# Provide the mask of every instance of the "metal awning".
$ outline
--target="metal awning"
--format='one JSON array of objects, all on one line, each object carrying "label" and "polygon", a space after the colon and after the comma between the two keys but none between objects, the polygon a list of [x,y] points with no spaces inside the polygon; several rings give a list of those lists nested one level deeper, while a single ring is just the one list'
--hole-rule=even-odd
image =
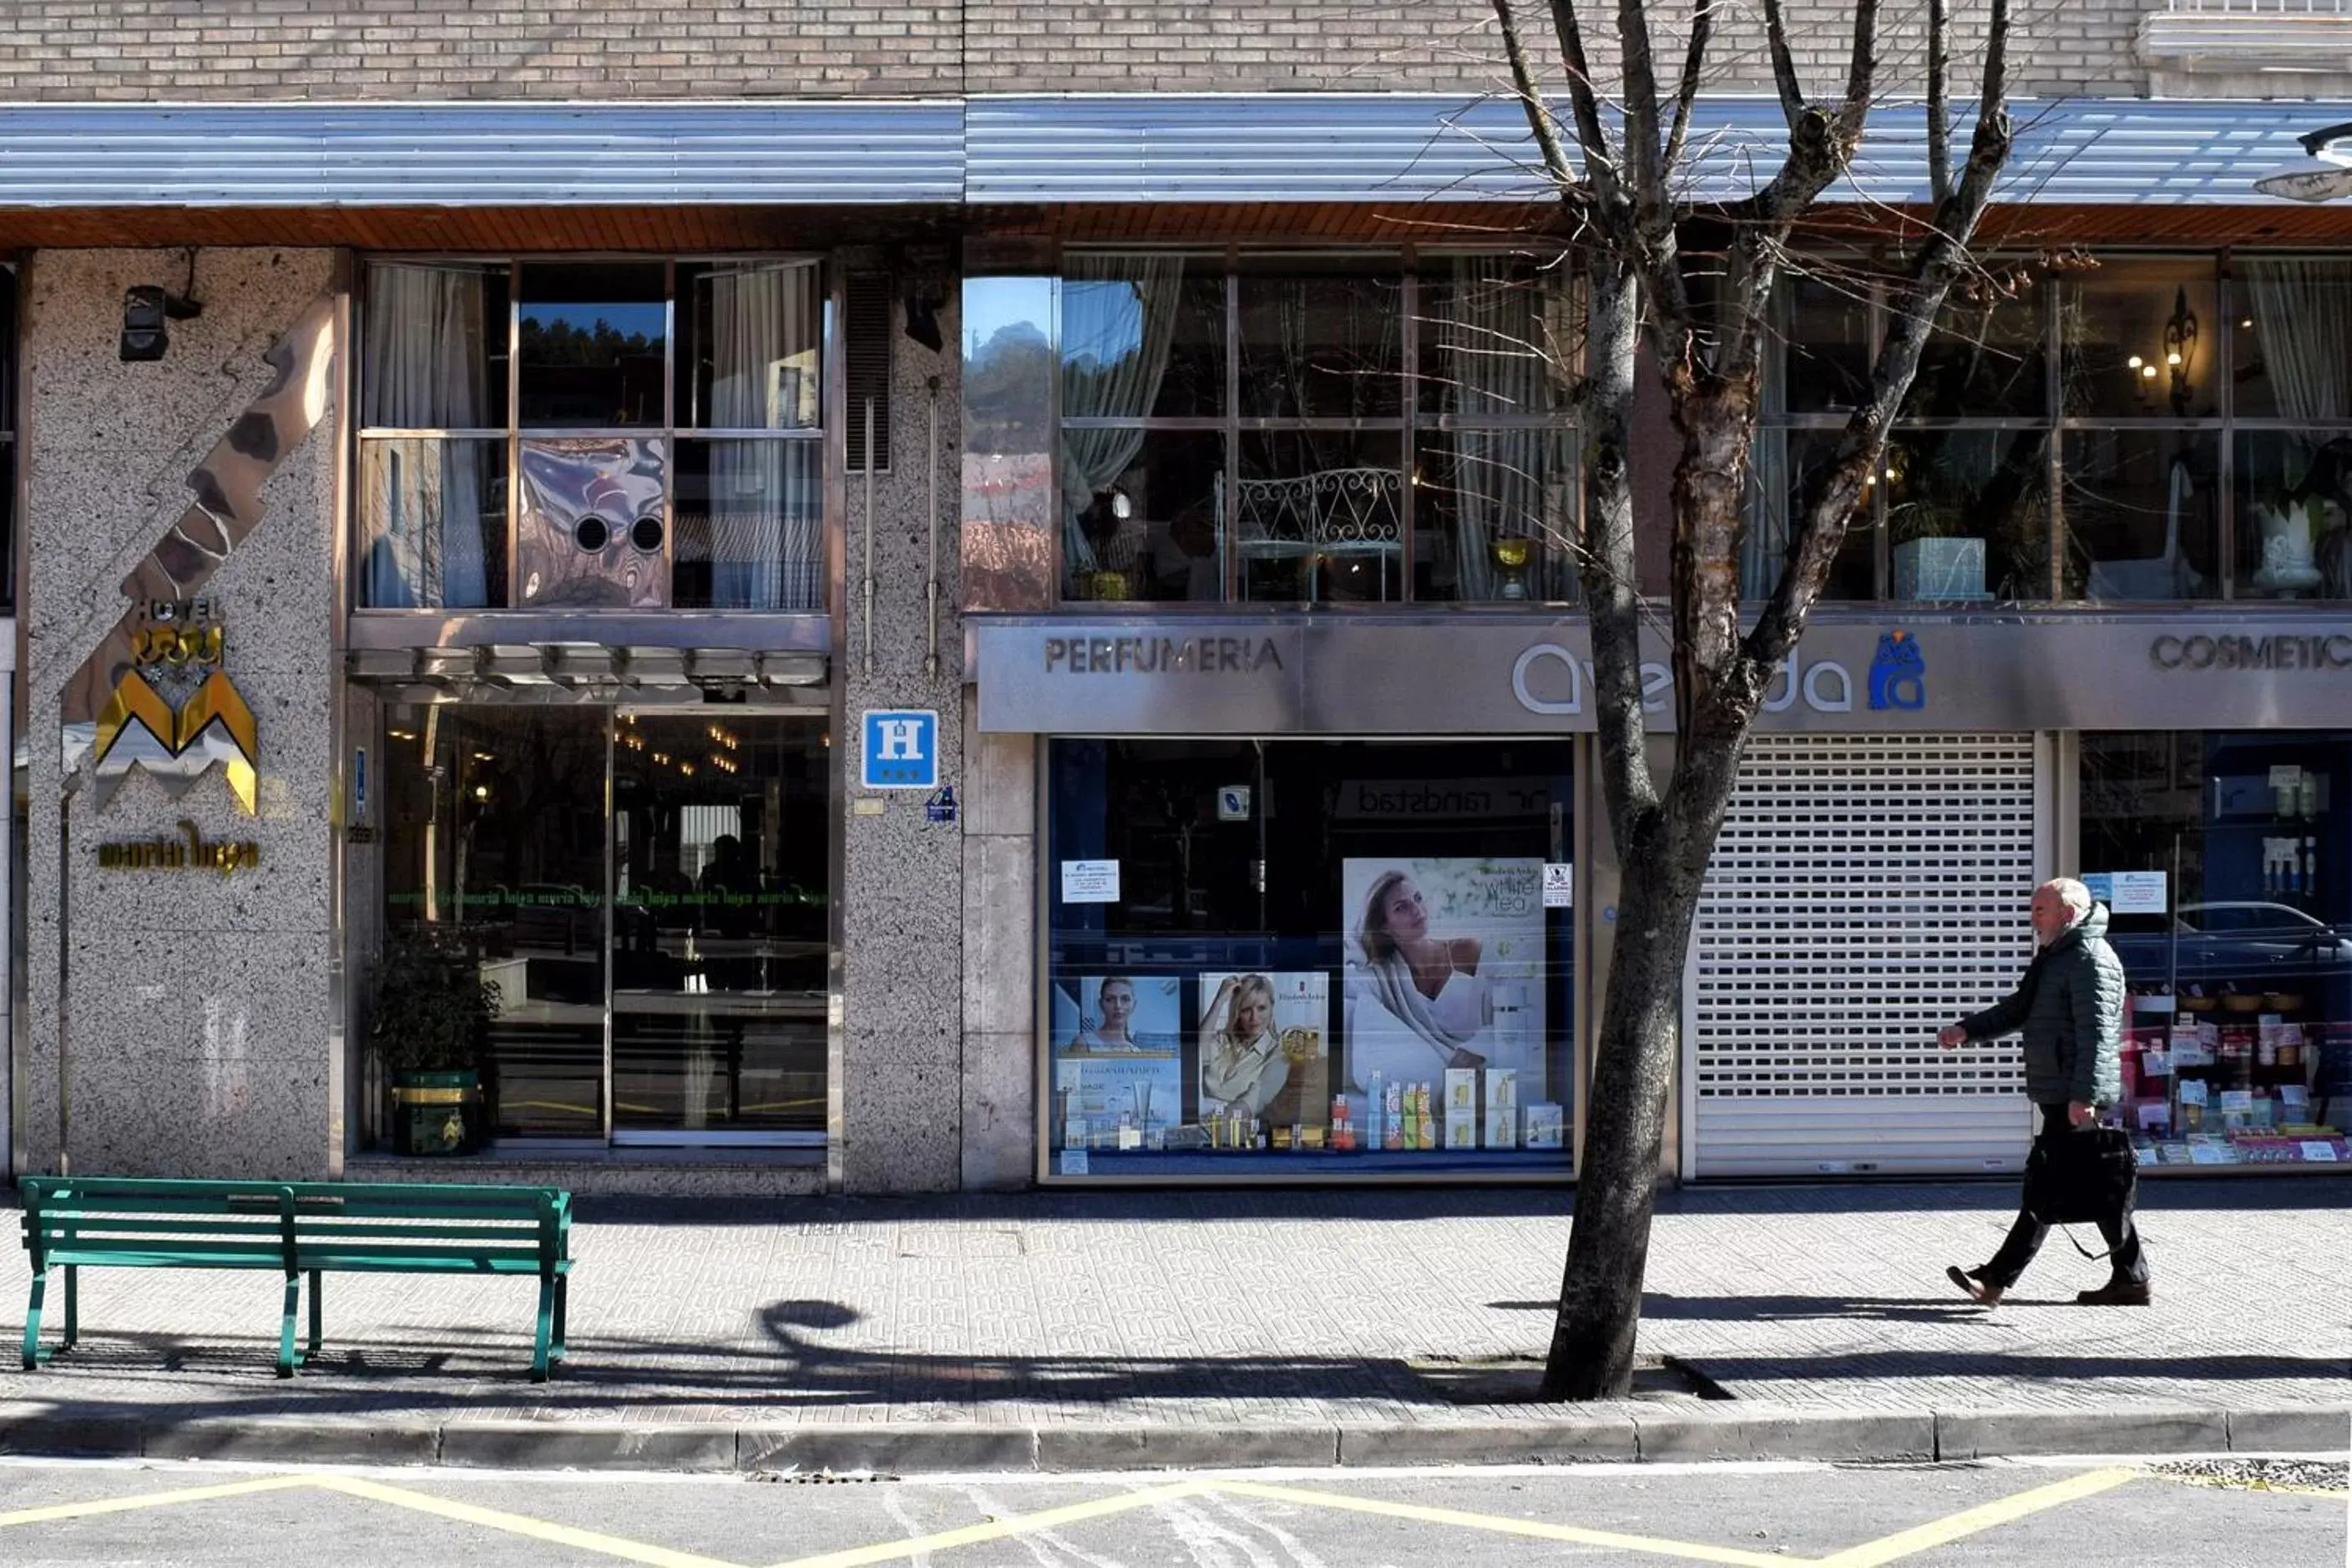
[{"label": "metal awning", "polygon": [[[1522,200],[1545,195],[1521,112],[1514,100],[1423,94],[1134,94],[924,100],[658,103],[0,105],[0,209],[904,205],[912,205],[1402,203]],[[2008,205],[2274,206],[2250,187],[2256,174],[2299,158],[2298,134],[2352,116],[2346,102],[2072,100],[2016,104],[2018,144],[1998,199]],[[1722,97],[1700,107],[1690,199],[1736,199],[1769,171],[1784,130],[1772,100]],[[1925,116],[1917,107],[1888,106],[1874,115],[1862,153],[1833,202],[1926,203]]]}]

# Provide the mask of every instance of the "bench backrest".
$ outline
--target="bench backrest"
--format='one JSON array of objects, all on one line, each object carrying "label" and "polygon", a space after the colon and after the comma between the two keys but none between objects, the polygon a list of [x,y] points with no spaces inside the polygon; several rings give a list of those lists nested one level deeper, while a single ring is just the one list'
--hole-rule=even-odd
[{"label": "bench backrest", "polygon": [[292,1271],[343,1259],[498,1258],[532,1260],[544,1269],[568,1256],[571,1196],[561,1189],[478,1184],[301,1183],[131,1178],[22,1177],[24,1239],[37,1270],[54,1247],[164,1246],[193,1258],[217,1257],[225,1266],[266,1258]]}]

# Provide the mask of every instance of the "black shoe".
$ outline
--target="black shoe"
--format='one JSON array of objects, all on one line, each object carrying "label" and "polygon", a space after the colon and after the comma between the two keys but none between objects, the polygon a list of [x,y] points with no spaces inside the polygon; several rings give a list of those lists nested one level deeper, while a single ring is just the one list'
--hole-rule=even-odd
[{"label": "black shoe", "polygon": [[1989,1307],[1996,1306],[2003,1297],[2003,1288],[1985,1282],[1979,1272],[1964,1270],[1958,1266],[1949,1266],[1947,1270],[1947,1277],[1966,1294],[1979,1304]]},{"label": "black shoe", "polygon": [[2113,1279],[2097,1289],[2080,1291],[2076,1299],[2077,1304],[2094,1306],[2148,1306],[2152,1300],[2150,1284],[2145,1280]]}]

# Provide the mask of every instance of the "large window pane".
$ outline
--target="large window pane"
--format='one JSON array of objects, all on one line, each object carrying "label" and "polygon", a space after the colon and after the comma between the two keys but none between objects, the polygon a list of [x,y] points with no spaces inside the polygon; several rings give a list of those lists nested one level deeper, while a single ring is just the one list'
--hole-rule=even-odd
[{"label": "large window pane", "polygon": [[2109,931],[2132,994],[2122,1110],[2147,1158],[2168,1164],[2300,1163],[2317,1143],[2340,1164],[2352,1073],[2352,834],[2346,830],[2352,785],[2352,731],[2085,733],[2082,736],[2081,844],[2086,873],[2159,872],[2164,879],[2162,909],[2117,910]]},{"label": "large window pane", "polygon": [[1073,254],[1066,259],[1061,292],[1062,412],[1066,418],[1214,416],[1224,409],[1226,323],[1223,267],[1212,259],[1158,254]]},{"label": "large window pane", "polygon": [[1233,526],[1243,599],[1388,603],[1403,597],[1402,437],[1385,432],[1321,433],[1271,431],[1242,434]]},{"label": "large window pane", "polygon": [[2066,528],[2065,582],[2067,596],[2105,601],[2217,598],[2220,592],[2216,494],[2220,437],[2210,433],[2140,429],[2068,431],[2063,437],[2062,513]]},{"label": "large window pane", "polygon": [[1567,318],[1568,271],[1565,265],[1542,265],[1531,258],[1504,255],[1469,255],[1427,260],[1421,279],[1417,405],[1423,413],[1473,418],[1538,416],[1558,408],[1575,346],[1572,324]]},{"label": "large window pane", "polygon": [[495,1130],[507,1136],[602,1137],[604,1040],[604,782],[608,709],[436,705],[392,708],[386,711],[383,876],[385,931],[393,939],[426,932],[478,964],[481,978],[499,986],[499,1003],[483,1068]]},{"label": "large window pane", "polygon": [[659,426],[665,423],[668,305],[665,268],[658,264],[626,262],[570,263],[526,262],[520,267],[520,422],[525,427],[592,429],[623,426]]},{"label": "large window pane", "polygon": [[1049,863],[1110,858],[1120,864],[1119,900],[1108,904],[1050,900],[1050,984],[1043,1031],[1052,1060],[1047,1140],[1058,1172],[1140,1175],[1269,1173],[1342,1178],[1412,1170],[1565,1166],[1571,1098],[1572,916],[1541,899],[1541,868],[1573,843],[1572,794],[1563,742],[1448,744],[1056,740],[1051,751]]},{"label": "large window pane", "polygon": [[426,263],[373,263],[367,268],[360,392],[362,423],[369,427],[409,429],[500,429],[507,425],[509,323],[509,269],[506,264]]},{"label": "large window pane", "polygon": [[1417,438],[1414,485],[1414,598],[1472,601],[1564,600],[1574,596],[1573,570],[1568,548],[1575,504],[1575,432],[1559,427],[1423,430]]},{"label": "large window pane", "polygon": [[[1741,593],[1749,598],[1769,595],[1784,567],[1796,516],[1810,479],[1834,461],[1838,437],[1833,431],[1811,432],[1767,426],[1758,431],[1750,472],[1748,520],[1740,554]],[[1833,563],[1822,596],[1835,600],[1867,600],[1876,596],[1874,512],[1867,491]]]},{"label": "large window pane", "polygon": [[679,426],[720,429],[811,429],[821,422],[822,271],[818,264],[743,262],[680,266],[681,331]]},{"label": "large window pane", "polygon": [[2217,319],[2213,265],[2210,259],[2114,258],[2062,286],[2063,413],[2074,417],[2209,417],[2219,414],[2221,324]]},{"label": "large window pane", "polygon": [[1969,279],[1956,288],[1925,348],[1904,416],[1927,418],[2040,416],[2048,408],[2047,362],[2043,345],[2042,289],[2029,281],[2010,291],[1990,280]]},{"label": "large window pane", "polygon": [[2050,592],[2050,520],[2047,429],[2034,427],[1910,432],[1891,442],[1884,479],[1894,598],[1948,601],[2047,599]]},{"label": "large window pane", "polygon": [[827,751],[823,723],[721,710],[621,718],[614,755],[614,914],[612,943],[615,1129],[682,1133],[787,1131],[821,1134],[824,1127],[828,943],[826,851]]},{"label": "large window pane", "polygon": [[480,438],[367,437],[360,445],[360,604],[370,608],[478,608],[504,606],[508,589],[507,450],[504,441]]},{"label": "large window pane", "polygon": [[2232,287],[2237,309],[2233,397],[2235,414],[2241,417],[2278,417],[2305,422],[2352,418],[2352,264],[2338,258],[2266,257],[2241,257]]},{"label": "large window pane", "polygon": [[1786,289],[1785,410],[1791,412],[1843,411],[1857,405],[1866,395],[1871,357],[1871,289],[1867,279],[1843,273],[1793,279]]},{"label": "large window pane", "polygon": [[1245,417],[1394,417],[1402,409],[1402,282],[1394,271],[1365,262],[1286,260],[1247,266],[1239,279],[1240,415]]},{"label": "large window pane", "polygon": [[2236,592],[2240,597],[2352,599],[2352,434],[2242,432],[2238,437],[2235,466]]},{"label": "large window pane", "polygon": [[962,411],[961,593],[966,609],[1031,610],[1047,607],[1058,595],[1055,539],[1066,531],[1066,515],[1056,489],[1055,407],[1059,368],[1055,341],[1058,281],[1049,277],[966,278],[961,296]]},{"label": "large window pane", "polygon": [[[1109,483],[1084,498],[1065,529],[1065,593],[1071,599],[1217,601],[1223,596],[1224,437],[1215,433],[1109,428],[1065,433],[1065,442],[1100,455],[1098,470],[1112,474]],[[1076,498],[1069,497],[1065,471],[1066,509]]]},{"label": "large window pane", "polygon": [[671,601],[677,607],[761,610],[821,610],[825,606],[822,453],[816,441],[781,439],[679,439],[675,480],[677,532]]}]

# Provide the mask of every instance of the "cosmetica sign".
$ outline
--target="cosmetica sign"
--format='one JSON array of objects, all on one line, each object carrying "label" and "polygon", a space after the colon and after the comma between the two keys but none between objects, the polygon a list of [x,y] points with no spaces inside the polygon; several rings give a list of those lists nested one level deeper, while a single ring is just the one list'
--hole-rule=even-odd
[{"label": "cosmetica sign", "polygon": [[[1545,642],[1531,646],[1519,655],[1510,672],[1512,691],[1519,704],[1532,713],[1570,716],[1583,712],[1585,689],[1592,680],[1592,664],[1558,643]],[[1779,668],[1760,706],[1764,713],[1784,713],[1799,707],[1819,713],[1848,713],[1855,710],[1855,681],[1847,666],[1834,658],[1806,660],[1802,647],[1793,649]],[[1927,705],[1927,662],[1916,635],[1906,628],[1882,632],[1864,687],[1867,709],[1881,711],[1920,711]],[[1660,714],[1667,710],[1673,687],[1671,668],[1664,663],[1645,660],[1641,667],[1643,710]],[[1535,680],[1544,666],[1554,664],[1566,672],[1566,694],[1545,697],[1535,690]]]}]

